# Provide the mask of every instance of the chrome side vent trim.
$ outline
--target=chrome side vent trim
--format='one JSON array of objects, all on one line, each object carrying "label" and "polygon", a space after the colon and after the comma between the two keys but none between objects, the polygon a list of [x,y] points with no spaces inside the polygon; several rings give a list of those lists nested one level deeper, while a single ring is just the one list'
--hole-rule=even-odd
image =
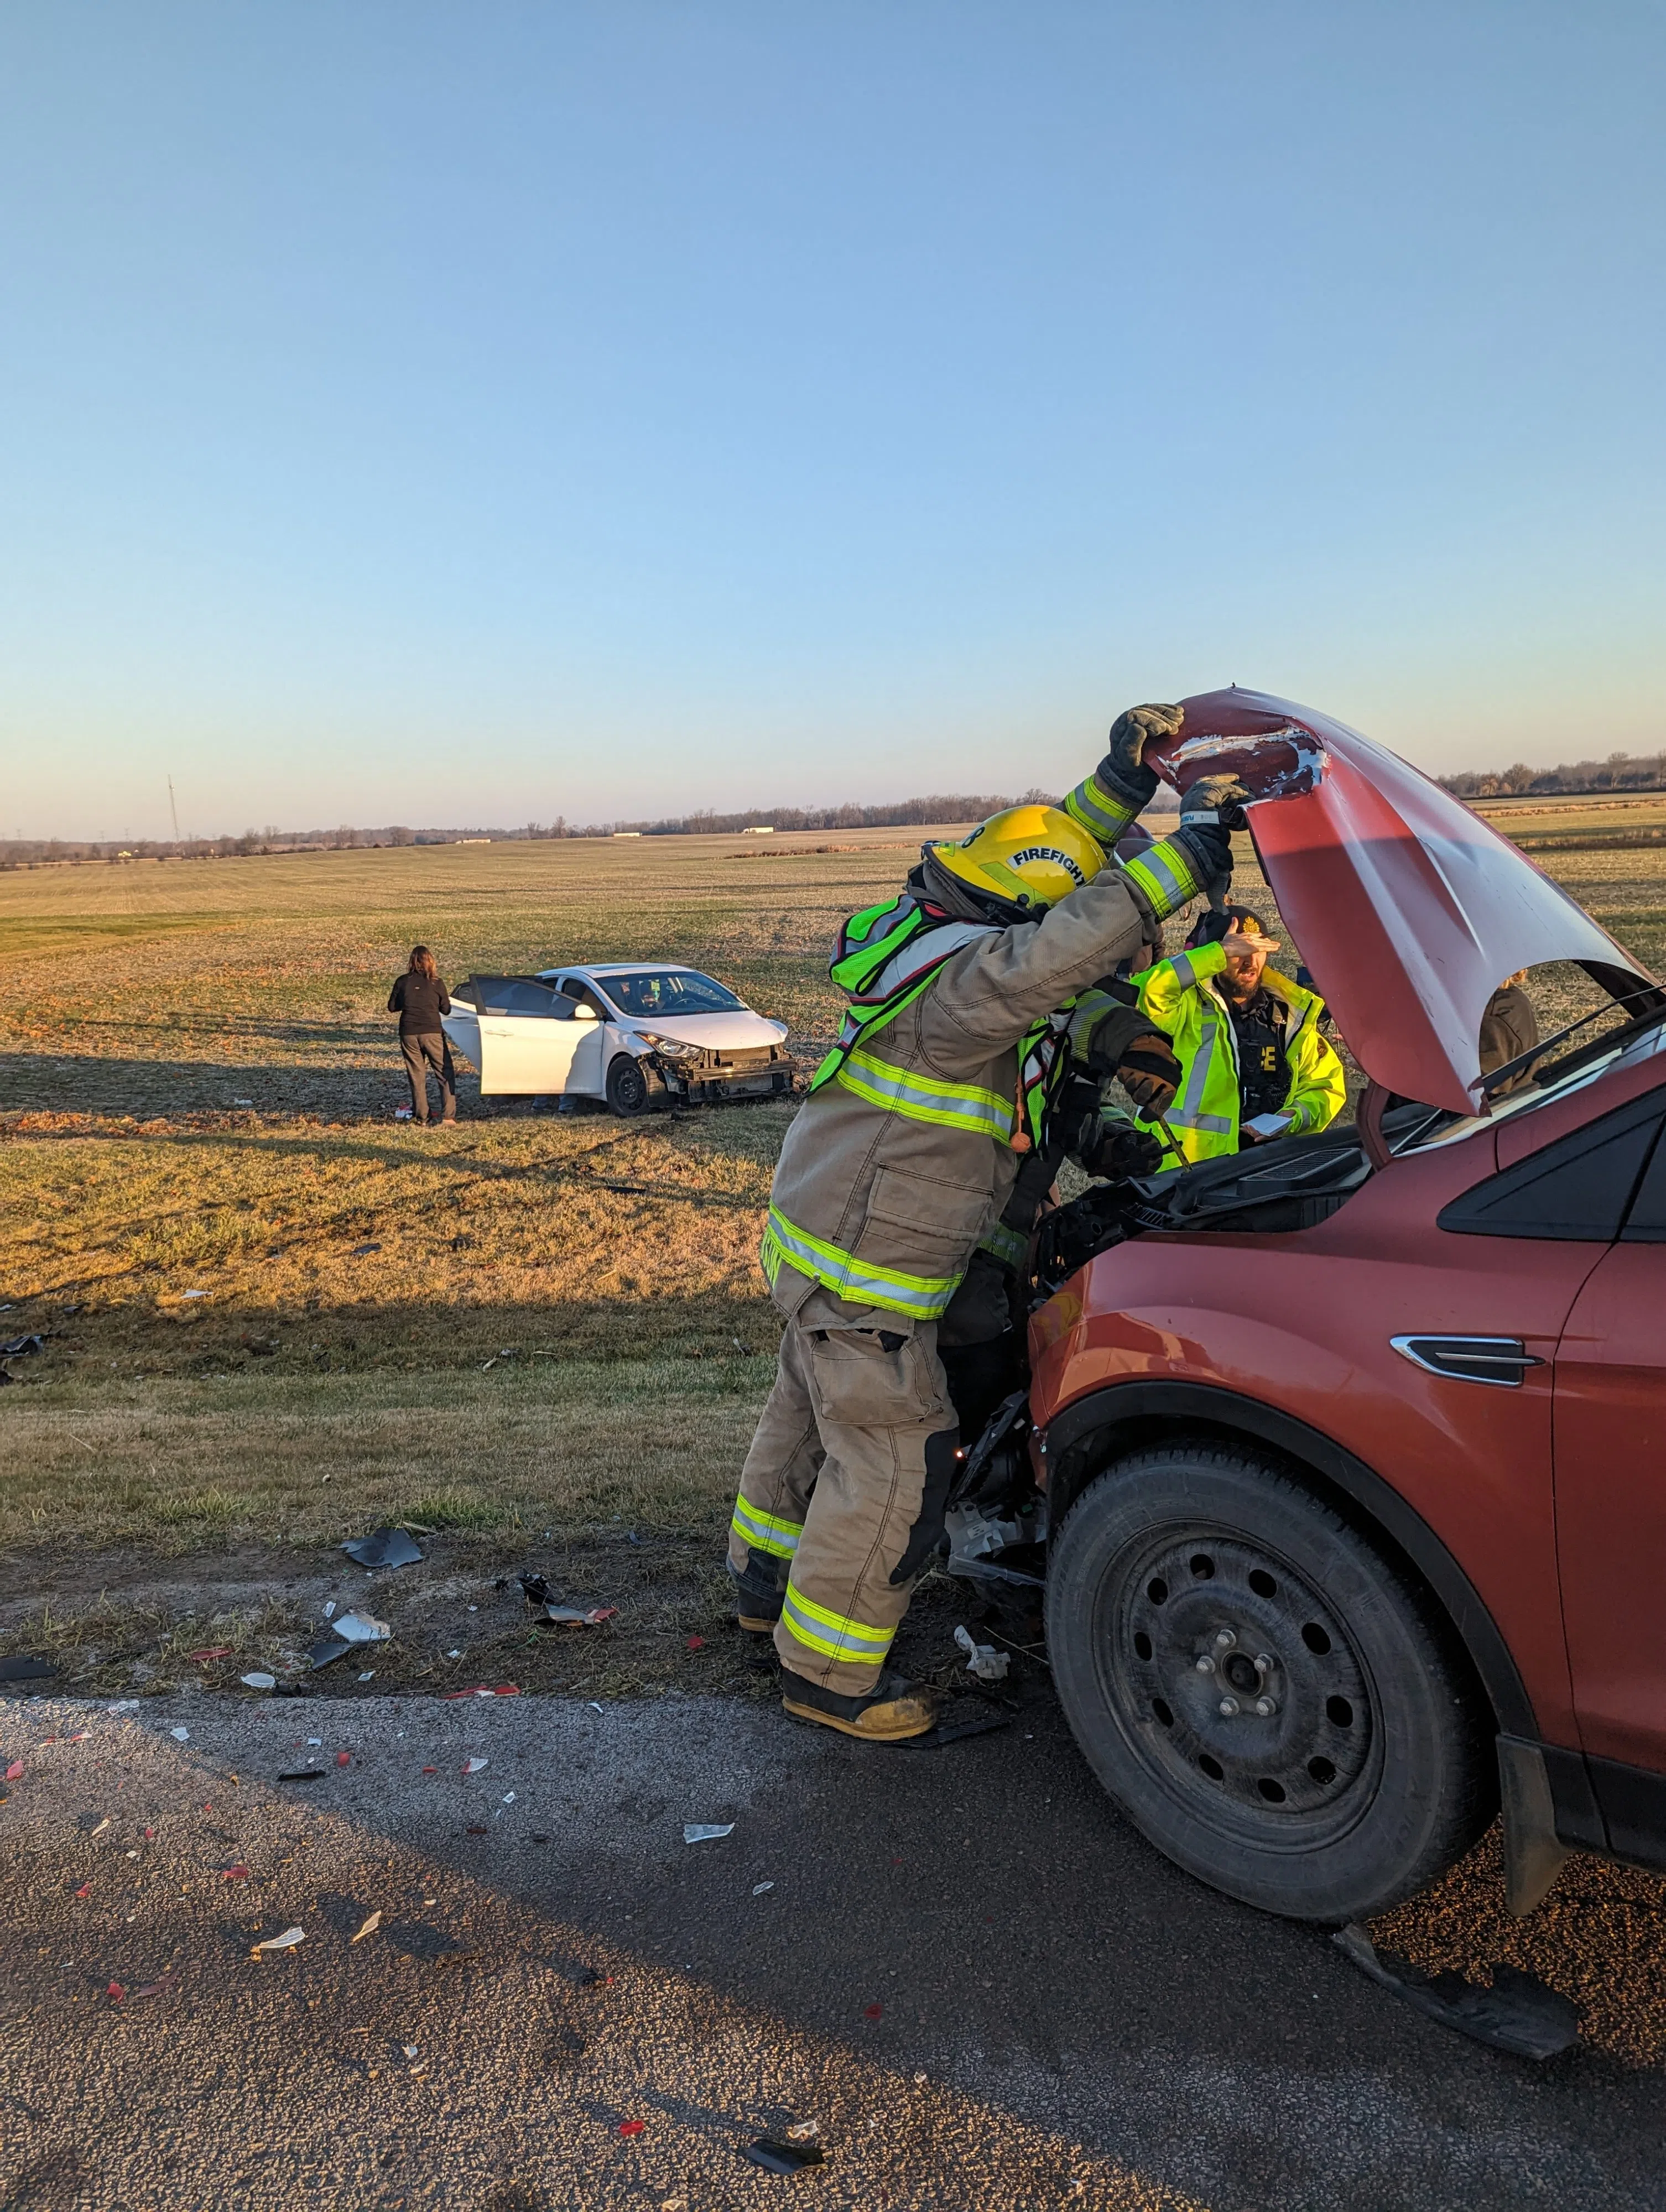
[{"label": "chrome side vent trim", "polygon": [[1439,1377],[1509,1388],[1519,1387],[1529,1370],[1545,1363],[1526,1352],[1521,1339],[1499,1337],[1401,1334],[1389,1338],[1390,1346],[1414,1364]]}]

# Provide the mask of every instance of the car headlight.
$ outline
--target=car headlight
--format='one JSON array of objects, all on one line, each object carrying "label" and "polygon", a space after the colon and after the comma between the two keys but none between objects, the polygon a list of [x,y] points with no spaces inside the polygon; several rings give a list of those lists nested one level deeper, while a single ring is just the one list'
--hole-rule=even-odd
[{"label": "car headlight", "polygon": [[701,1048],[684,1041],[671,1039],[653,1032],[638,1032],[641,1041],[665,1057],[673,1060],[691,1060],[700,1056]]}]

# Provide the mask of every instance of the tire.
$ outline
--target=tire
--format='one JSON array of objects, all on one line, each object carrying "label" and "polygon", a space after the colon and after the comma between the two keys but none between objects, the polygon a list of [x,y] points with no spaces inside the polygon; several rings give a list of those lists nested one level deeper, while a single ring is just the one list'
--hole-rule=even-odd
[{"label": "tire", "polygon": [[1098,1477],[1072,1507],[1051,1549],[1045,1607],[1050,1659],[1061,1701],[1078,1744],[1110,1796],[1156,1847],[1197,1878],[1245,1904],[1297,1919],[1335,1923],[1377,1914],[1430,1883],[1470,1846],[1491,1821],[1497,1802],[1491,1710],[1445,1624],[1394,1565],[1325,1504],[1253,1452],[1186,1442],[1138,1451]]},{"label": "tire", "polygon": [[608,1067],[605,1085],[606,1102],[612,1112],[622,1118],[634,1118],[648,1111],[654,1102],[655,1084],[648,1070],[629,1053],[620,1053],[614,1057]]}]

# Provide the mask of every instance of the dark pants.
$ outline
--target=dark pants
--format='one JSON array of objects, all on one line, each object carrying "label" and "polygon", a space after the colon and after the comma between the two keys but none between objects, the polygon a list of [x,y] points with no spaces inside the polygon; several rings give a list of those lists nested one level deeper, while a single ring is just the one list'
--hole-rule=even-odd
[{"label": "dark pants", "polygon": [[448,1122],[456,1120],[456,1104],[453,1066],[448,1041],[442,1035],[401,1035],[400,1044],[411,1091],[413,1117],[417,1123],[426,1123],[429,1118],[427,1075],[431,1067],[441,1089],[442,1118]]}]

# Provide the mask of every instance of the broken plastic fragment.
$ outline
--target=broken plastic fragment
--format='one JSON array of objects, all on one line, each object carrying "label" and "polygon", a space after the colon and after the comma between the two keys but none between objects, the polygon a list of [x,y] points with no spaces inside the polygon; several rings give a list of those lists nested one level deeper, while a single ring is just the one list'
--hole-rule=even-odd
[{"label": "broken plastic fragment", "polygon": [[220,1646],[205,1648],[191,1653],[189,1656],[193,1663],[206,1663],[229,1656],[234,1647]]},{"label": "broken plastic fragment", "polygon": [[43,1657],[21,1655],[12,1655],[0,1658],[0,1680],[17,1680],[40,1679],[56,1675],[58,1669],[54,1662]]},{"label": "broken plastic fragment", "polygon": [[780,2140],[764,2136],[742,2148],[741,2156],[765,2171],[780,2175],[789,2175],[824,2163],[826,2154],[820,2144],[813,2141]]},{"label": "broken plastic fragment", "polygon": [[1492,1987],[1486,1988],[1448,1970],[1429,1978],[1393,1954],[1379,1955],[1365,1928],[1351,1923],[1335,1934],[1333,1941],[1368,1978],[1447,2027],[1511,2055],[1541,2062],[1572,2048],[1579,2041],[1578,2007],[1532,1975],[1502,1963],[1493,1966]]},{"label": "broken plastic fragment", "polygon": [[20,1759],[11,1761],[6,1768],[3,1779],[9,1783],[22,1778],[25,1771],[23,1762]]},{"label": "broken plastic fragment", "polygon": [[505,1795],[502,1802],[507,1805],[515,1802],[516,1794],[514,1790]]},{"label": "broken plastic fragment", "polygon": [[348,1766],[350,1763],[350,1753],[344,1750],[337,1752],[336,1758],[336,1765],[338,1769]]},{"label": "broken plastic fragment", "polygon": [[644,2131],[645,2123],[639,2119],[629,2119],[619,2124],[617,2131],[621,2136],[629,2138],[640,2135]]},{"label": "broken plastic fragment", "polygon": [[295,1925],[277,1936],[256,1943],[252,1948],[252,1955],[291,1948],[306,1940],[304,1929]]},{"label": "broken plastic fragment", "polygon": [[465,1775],[472,1775],[484,1770],[490,1762],[487,1757],[471,1756],[467,1759],[462,1771]]},{"label": "broken plastic fragment", "polygon": [[733,1832],[734,1823],[722,1825],[684,1823],[683,1832],[685,1845],[726,1838]]},{"label": "broken plastic fragment", "polygon": [[77,1826],[82,1832],[89,1835],[97,1835],[110,1825],[110,1815],[89,1812],[77,1816]]},{"label": "broken plastic fragment", "polygon": [[229,1881],[249,1879],[250,1870],[246,1864],[239,1863],[222,1869],[222,1880]]},{"label": "broken plastic fragment", "polygon": [[309,1767],[299,1770],[281,1771],[276,1778],[278,1782],[310,1782],[324,1778],[324,1770],[315,1767]]},{"label": "broken plastic fragment", "polygon": [[173,1740],[183,1744],[189,1740],[189,1729],[183,1726],[176,1726],[170,1732]]},{"label": "broken plastic fragment", "polygon": [[337,1601],[331,1600],[325,1603],[323,1608],[323,1617],[326,1621],[332,1618],[336,1610]]},{"label": "broken plastic fragment", "polygon": [[392,1632],[390,1625],[374,1617],[354,1611],[344,1614],[333,1623],[335,1635],[350,1644],[362,1644],[391,1639]]},{"label": "broken plastic fragment", "polygon": [[424,1555],[410,1534],[402,1528],[383,1527],[366,1537],[349,1540],[341,1547],[347,1555],[366,1569],[388,1568],[421,1562]]},{"label": "broken plastic fragment", "polygon": [[1005,1680],[1010,1662],[1009,1655],[997,1651],[994,1646],[977,1644],[967,1628],[959,1625],[954,1632],[954,1642],[967,1657],[968,1668],[978,1680],[993,1682]]},{"label": "broken plastic fragment", "polygon": [[239,1678],[243,1686],[257,1691],[271,1691],[277,1687],[277,1677],[271,1673],[258,1669]]},{"label": "broken plastic fragment", "polygon": [[356,1678],[357,1681],[361,1683],[368,1682],[374,1678],[374,1669],[362,1672]]},{"label": "broken plastic fragment", "polygon": [[773,1881],[765,1881],[754,1886],[751,1894],[756,1898],[771,1891],[775,1886]]},{"label": "broken plastic fragment", "polygon": [[86,1898],[91,1893],[92,1883],[88,1881],[76,1890],[73,1894],[77,1898]]},{"label": "broken plastic fragment", "polygon": [[308,1656],[312,1671],[317,1671],[333,1663],[347,1654],[352,1646],[346,1641],[334,1634],[309,1649]]},{"label": "broken plastic fragment", "polygon": [[380,1908],[368,1916],[350,1940],[351,1943],[356,1943],[374,1933],[380,1926],[382,1916]]},{"label": "broken plastic fragment", "polygon": [[570,1607],[550,1603],[544,1606],[538,1618],[541,1621],[565,1627],[593,1627],[600,1626],[617,1615],[617,1607],[597,1607],[584,1611]]}]

